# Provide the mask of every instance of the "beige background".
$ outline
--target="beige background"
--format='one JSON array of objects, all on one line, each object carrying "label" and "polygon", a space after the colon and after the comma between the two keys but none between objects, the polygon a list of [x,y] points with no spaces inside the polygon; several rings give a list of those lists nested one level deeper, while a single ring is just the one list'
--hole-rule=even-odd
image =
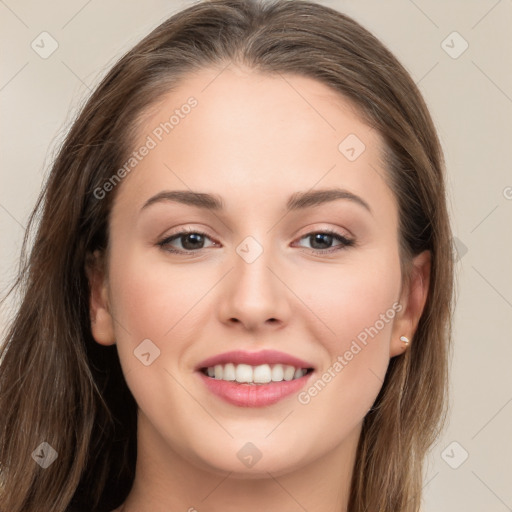
[{"label": "beige background", "polygon": [[[445,151],[448,170],[449,205],[460,258],[457,265],[459,297],[455,320],[455,345],[451,376],[452,399],[449,425],[433,449],[425,477],[424,512],[480,511],[497,512],[512,510],[512,309],[512,169],[512,69],[511,54],[512,0],[451,1],[401,0],[322,0],[326,4],[352,16],[380,38],[403,63],[421,89],[430,108]],[[23,0],[0,0],[1,69],[0,74],[1,144],[0,187],[0,287],[3,291],[14,275],[24,228],[57,144],[61,140],[78,106],[117,58],[170,14],[191,3],[185,0],[136,2],[132,0],[39,2]],[[45,30],[59,43],[56,51],[44,60],[30,45]],[[0,325],[4,328],[8,311],[3,310]],[[463,48],[465,40],[469,46],[461,55],[453,59]]]}]

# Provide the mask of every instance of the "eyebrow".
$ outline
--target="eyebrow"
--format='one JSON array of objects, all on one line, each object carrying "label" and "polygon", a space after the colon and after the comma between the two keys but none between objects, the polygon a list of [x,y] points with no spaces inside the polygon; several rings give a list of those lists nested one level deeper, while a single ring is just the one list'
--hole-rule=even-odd
[{"label": "eyebrow", "polygon": [[[371,208],[367,202],[360,197],[347,190],[338,188],[331,188],[327,189],[314,190],[303,192],[297,192],[291,195],[287,202],[286,207],[286,211],[293,211],[318,206],[322,204],[342,199],[351,201],[363,207],[373,215]],[[222,211],[224,208],[224,203],[220,195],[214,194],[191,191],[186,191],[177,190],[173,191],[163,191],[153,196],[146,201],[140,210],[143,210],[153,204],[168,201],[175,202],[199,208],[215,211]]]}]

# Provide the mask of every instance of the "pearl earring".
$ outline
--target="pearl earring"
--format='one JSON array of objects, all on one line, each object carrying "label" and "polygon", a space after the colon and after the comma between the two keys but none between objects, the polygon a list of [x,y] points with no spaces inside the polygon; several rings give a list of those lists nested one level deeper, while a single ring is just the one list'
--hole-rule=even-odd
[{"label": "pearl earring", "polygon": [[402,340],[407,346],[410,340],[405,336],[401,336],[400,338],[401,342]]}]

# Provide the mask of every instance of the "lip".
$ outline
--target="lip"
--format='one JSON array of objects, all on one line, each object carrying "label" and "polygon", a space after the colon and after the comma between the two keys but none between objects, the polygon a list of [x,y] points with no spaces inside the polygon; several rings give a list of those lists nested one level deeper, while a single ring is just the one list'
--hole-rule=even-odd
[{"label": "lip", "polygon": [[312,368],[314,371],[314,366],[310,363],[280,351],[270,350],[263,350],[256,352],[249,352],[240,350],[236,350],[216,355],[204,360],[196,366],[195,370],[200,370],[203,368],[211,367],[220,364],[225,364],[229,363],[238,364],[247,364],[252,366],[256,366],[264,364],[280,364],[293,366],[297,368]]},{"label": "lip", "polygon": [[314,371],[307,374],[300,378],[289,381],[273,382],[265,384],[254,384],[240,383],[211,378],[199,371],[197,373],[210,392],[227,402],[238,407],[260,407],[272,405],[289,396],[300,391],[315,373]]},{"label": "lip", "polygon": [[[204,360],[195,367],[196,372],[211,393],[233,405],[241,407],[259,407],[271,405],[297,392],[305,386],[315,372],[314,366],[308,362],[280,351],[270,350],[261,350],[257,352],[251,352],[240,350],[236,350],[216,355]],[[298,368],[305,368],[314,370],[300,378],[289,381],[272,382],[264,384],[257,384],[239,383],[235,381],[227,381],[212,378],[204,374],[201,370],[213,366],[226,363],[241,364],[247,364],[253,366],[265,364],[276,364],[289,365]]]}]

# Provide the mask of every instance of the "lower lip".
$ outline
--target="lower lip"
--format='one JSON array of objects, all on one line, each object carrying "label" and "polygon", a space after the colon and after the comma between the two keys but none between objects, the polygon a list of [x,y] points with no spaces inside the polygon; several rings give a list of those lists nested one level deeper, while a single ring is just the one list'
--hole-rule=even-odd
[{"label": "lower lip", "polygon": [[309,373],[300,378],[289,381],[271,382],[267,384],[250,384],[211,378],[199,371],[199,374],[205,384],[211,392],[231,404],[241,407],[258,407],[271,405],[298,391],[305,386],[306,383],[314,372]]}]

